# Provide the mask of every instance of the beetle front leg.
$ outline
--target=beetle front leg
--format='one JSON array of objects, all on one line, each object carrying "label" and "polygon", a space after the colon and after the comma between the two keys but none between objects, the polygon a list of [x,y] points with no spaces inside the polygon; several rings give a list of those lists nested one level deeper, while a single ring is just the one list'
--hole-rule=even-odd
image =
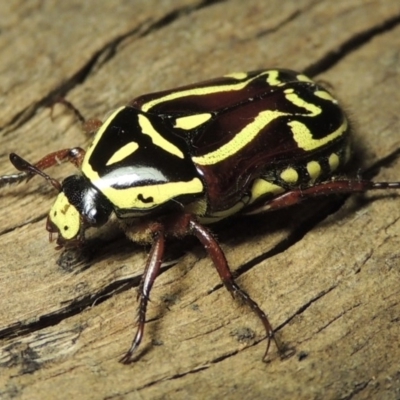
[{"label": "beetle front leg", "polygon": [[[42,171],[50,167],[61,164],[65,162],[70,162],[79,169],[83,161],[85,155],[85,151],[79,147],[64,149],[53,152],[45,156],[33,165],[23,160],[25,162],[18,162],[21,158],[10,153],[10,159],[13,165],[22,172],[18,173],[0,176],[0,188],[10,184],[17,184],[25,181],[29,181],[34,175],[39,174],[37,170]],[[92,119],[86,120],[77,108],[72,103],[65,99],[61,98],[56,100],[52,107],[52,111],[55,103],[60,103],[73,112],[74,114],[81,123],[84,131],[88,134],[96,132],[103,123],[97,119]]]},{"label": "beetle front leg", "polygon": [[79,147],[74,147],[76,148],[65,149],[54,152],[47,155],[33,165],[38,169],[43,170],[56,165],[59,165],[65,162],[71,162],[75,167],[80,168],[84,157],[86,153],[83,149]]},{"label": "beetle front leg", "polygon": [[139,287],[138,296],[139,303],[138,314],[137,329],[131,346],[127,353],[119,361],[124,364],[129,364],[132,360],[132,356],[134,352],[138,347],[142,341],[146,319],[146,314],[150,293],[156,278],[159,274],[164,253],[165,243],[165,236],[163,228],[160,226],[154,234],[154,241],[148,258],[143,276]]},{"label": "beetle front leg", "polygon": [[71,162],[75,167],[80,168],[85,155],[85,151],[82,148],[76,147],[75,148],[65,149],[54,152],[47,155],[34,164],[31,164],[14,153],[10,153],[10,160],[14,167],[22,172],[8,175],[0,176],[0,187],[3,187],[9,184],[15,184],[30,180],[35,175],[41,175],[40,172],[55,165],[59,165],[66,162]]}]

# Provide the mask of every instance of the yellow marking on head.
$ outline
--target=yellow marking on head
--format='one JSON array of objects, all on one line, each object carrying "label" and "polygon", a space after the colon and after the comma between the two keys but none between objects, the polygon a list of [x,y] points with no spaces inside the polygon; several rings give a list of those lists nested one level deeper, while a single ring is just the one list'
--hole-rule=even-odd
[{"label": "yellow marking on head", "polygon": [[331,172],[335,171],[338,167],[340,163],[340,161],[339,157],[336,153],[332,153],[329,157],[329,159],[328,160]]},{"label": "yellow marking on head", "polygon": [[280,175],[281,179],[290,184],[294,184],[298,181],[299,177],[298,172],[293,168],[290,167],[282,171]]},{"label": "yellow marking on head", "polygon": [[202,96],[215,93],[235,91],[239,91],[246,87],[251,81],[255,80],[260,77],[266,75],[270,73],[270,71],[265,71],[247,80],[234,84],[225,85],[194,88],[172,92],[164,96],[150,101],[142,105],[142,110],[146,112],[158,104],[170,101],[189,96]]},{"label": "yellow marking on head", "polygon": [[249,203],[252,203],[260,197],[268,194],[275,195],[282,193],[286,190],[285,189],[279,186],[261,178],[257,178],[253,183],[251,190],[251,202]]},{"label": "yellow marking on head", "polygon": [[296,77],[297,80],[303,82],[309,82],[314,83],[314,81],[307,76],[303,74],[298,74]]},{"label": "yellow marking on head", "polygon": [[335,131],[319,139],[314,139],[310,131],[305,124],[298,121],[291,121],[287,123],[291,128],[293,135],[294,139],[299,147],[307,151],[311,151],[315,149],[319,148],[341,136],[346,132],[348,124],[346,119],[344,120],[341,126]]},{"label": "yellow marking on head", "polygon": [[196,128],[200,126],[210,119],[212,118],[212,114],[208,113],[205,113],[201,114],[193,115],[177,118],[175,122],[174,128],[177,128],[186,130],[190,130]]},{"label": "yellow marking on head", "polygon": [[224,75],[223,77],[228,78],[232,78],[237,80],[241,80],[245,79],[248,75],[248,73],[244,72],[235,72]]},{"label": "yellow marking on head", "polygon": [[139,147],[139,145],[135,142],[130,142],[125,145],[116,151],[108,161],[107,161],[106,165],[108,166],[118,162],[126,158],[135,152]]},{"label": "yellow marking on head", "polygon": [[298,107],[306,109],[310,114],[307,116],[311,116],[311,117],[319,115],[322,111],[320,107],[319,107],[314,104],[307,102],[300,97],[295,93],[294,89],[287,89],[284,91],[286,99]]},{"label": "yellow marking on head", "polygon": [[74,238],[78,235],[80,228],[80,214],[74,206],[70,204],[68,199],[63,192],[60,192],[56,199],[54,204],[50,211],[49,216],[50,220],[58,229],[61,236],[66,240],[70,240]]},{"label": "yellow marking on head", "polygon": [[147,135],[151,138],[154,145],[158,146],[164,150],[184,160],[184,155],[180,149],[173,144],[168,141],[160,135],[160,133],[156,131],[152,125],[150,120],[142,114],[138,114],[138,121],[143,133]]},{"label": "yellow marking on head", "polygon": [[222,161],[235,154],[246,145],[254,140],[254,139],[262,130],[266,126],[272,121],[278,118],[289,114],[277,111],[265,110],[267,111],[261,111],[255,119],[247,125],[239,132],[235,136],[232,140],[222,146],[214,151],[206,154],[204,156],[194,157],[192,159],[196,164],[203,165],[212,165]]},{"label": "yellow marking on head", "polygon": [[278,79],[279,75],[279,71],[277,70],[269,70],[267,76],[266,81],[269,85],[274,86],[279,86],[282,82]]},{"label": "yellow marking on head", "polygon": [[102,193],[116,206],[121,209],[133,209],[144,210],[153,208],[163,204],[172,199],[181,195],[201,193],[203,190],[203,184],[199,178],[195,178],[190,181],[184,182],[172,182],[139,187],[134,187],[123,189],[117,189],[110,187],[106,187],[102,188]]},{"label": "yellow marking on head", "polygon": [[314,181],[320,176],[322,169],[321,170],[321,165],[316,161],[311,161],[309,162],[308,162],[306,167],[310,177],[312,181]]},{"label": "yellow marking on head", "polygon": [[84,174],[92,181],[99,179],[99,176],[97,172],[93,170],[91,166],[88,161],[92,155],[94,150],[110,123],[120,111],[121,111],[126,107],[120,107],[113,112],[107,119],[99,129],[96,134],[92,143],[88,149],[84,158],[81,169]]},{"label": "yellow marking on head", "polygon": [[330,101],[336,104],[338,103],[336,99],[328,92],[324,90],[318,90],[314,92],[314,95],[322,99]]}]

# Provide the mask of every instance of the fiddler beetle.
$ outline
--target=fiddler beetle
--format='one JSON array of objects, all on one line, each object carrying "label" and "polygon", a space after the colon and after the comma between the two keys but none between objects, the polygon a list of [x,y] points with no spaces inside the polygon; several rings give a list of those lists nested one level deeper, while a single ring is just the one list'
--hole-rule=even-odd
[{"label": "fiddler beetle", "polygon": [[[347,118],[336,100],[327,90],[301,73],[283,69],[273,69],[241,73],[235,73],[219,78],[170,90],[140,96],[112,113],[104,123],[94,120],[91,125],[96,128],[94,139],[87,151],[78,147],[55,151],[33,165],[12,152],[10,161],[21,172],[0,177],[0,186],[25,181],[37,174],[45,178],[59,193],[46,221],[51,240],[55,234],[58,247],[73,246],[83,242],[87,228],[103,226],[114,213],[127,237],[135,242],[152,244],[140,286],[137,328],[131,347],[121,360],[124,364],[130,362],[143,337],[148,299],[163,260],[166,237],[193,235],[199,239],[212,260],[223,283],[230,293],[247,304],[262,322],[268,339],[264,360],[273,339],[282,355],[284,351],[266,315],[254,300],[238,286],[233,277],[223,251],[206,225],[237,214],[254,214],[288,207],[309,198],[340,193],[354,193],[377,189],[400,189],[400,182],[374,182],[362,179],[344,179],[335,176],[350,159],[349,127]],[[58,182],[43,171],[64,161],[72,162],[81,172]]]}]

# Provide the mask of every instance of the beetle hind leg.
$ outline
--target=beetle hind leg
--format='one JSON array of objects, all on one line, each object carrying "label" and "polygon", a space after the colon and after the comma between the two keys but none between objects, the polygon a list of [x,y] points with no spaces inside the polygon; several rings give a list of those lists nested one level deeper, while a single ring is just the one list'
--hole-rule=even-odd
[{"label": "beetle hind leg", "polygon": [[400,189],[400,182],[375,182],[367,180],[341,179],[334,180],[323,182],[307,188],[296,188],[288,191],[269,200],[264,203],[259,204],[249,207],[247,211],[242,214],[247,215],[251,215],[260,213],[285,208],[300,203],[308,198],[323,196],[328,196],[334,194],[346,194],[361,193],[372,190]]}]

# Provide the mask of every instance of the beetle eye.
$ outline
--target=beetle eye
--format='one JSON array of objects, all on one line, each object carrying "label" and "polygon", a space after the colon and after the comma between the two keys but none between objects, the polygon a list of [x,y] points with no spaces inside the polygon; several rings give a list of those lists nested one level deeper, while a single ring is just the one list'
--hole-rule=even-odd
[{"label": "beetle eye", "polygon": [[96,222],[97,210],[93,208],[89,210],[89,211],[85,216],[89,223],[92,225],[96,224]]}]

